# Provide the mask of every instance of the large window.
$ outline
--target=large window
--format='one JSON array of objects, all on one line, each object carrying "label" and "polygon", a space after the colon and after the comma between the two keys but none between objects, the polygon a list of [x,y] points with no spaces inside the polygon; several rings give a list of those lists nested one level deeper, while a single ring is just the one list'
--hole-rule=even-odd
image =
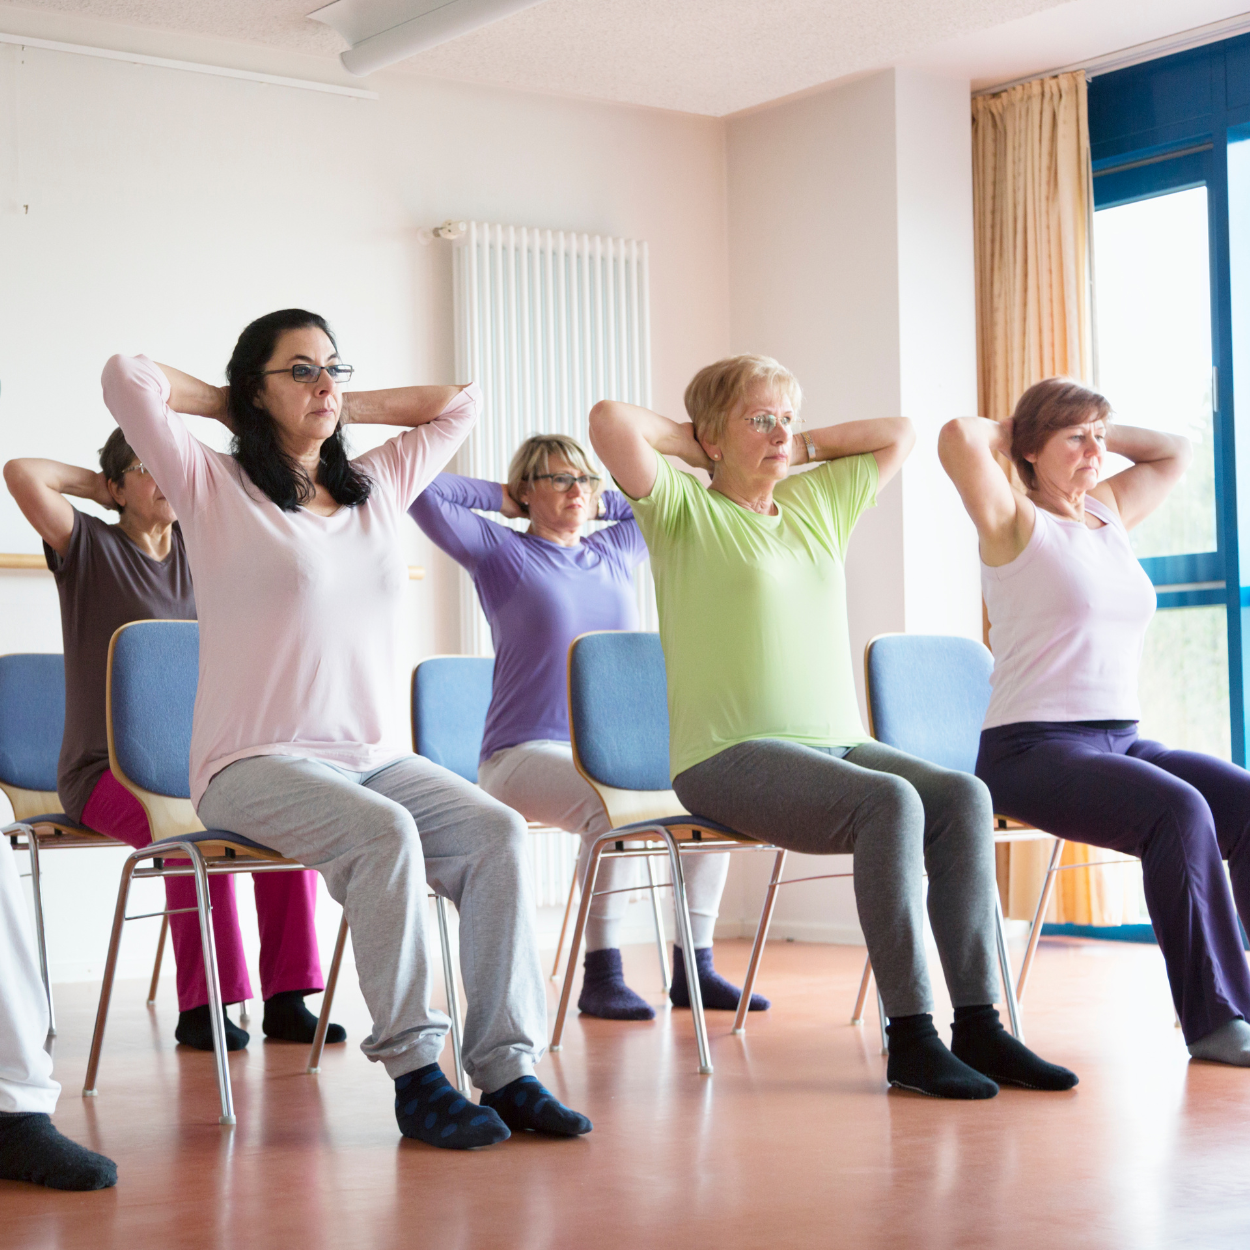
[{"label": "large window", "polygon": [[[1094,164],[1094,251],[1099,384],[1123,422],[1185,434],[1196,453],[1186,477],[1156,514],[1132,533],[1134,549],[1157,589],[1159,610],[1148,632],[1141,673],[1142,733],[1246,764],[1247,677],[1243,637],[1250,615],[1250,542],[1250,37],[1237,38],[1095,78],[1090,85],[1090,133]],[[1238,429],[1237,406],[1246,417]]]}]

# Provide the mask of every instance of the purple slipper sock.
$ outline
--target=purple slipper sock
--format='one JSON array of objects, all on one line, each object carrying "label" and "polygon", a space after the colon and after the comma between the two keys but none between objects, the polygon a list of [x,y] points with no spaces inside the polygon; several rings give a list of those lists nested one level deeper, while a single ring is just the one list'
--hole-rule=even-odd
[{"label": "purple slipper sock", "polygon": [[[694,950],[703,1005],[706,1010],[737,1010],[742,990],[719,975],[713,965],[713,951],[710,946]],[[674,946],[672,982],[670,1001],[674,1007],[689,1008],[690,1002],[683,953],[680,947]],[[771,1005],[769,1000],[758,994],[752,994],[749,1011],[767,1011]]]},{"label": "purple slipper sock", "polygon": [[652,1020],[655,1016],[654,1009],[625,984],[623,977],[620,949],[605,948],[586,952],[584,963],[584,978],[578,1005],[580,1013],[600,1018],[620,1020]]}]

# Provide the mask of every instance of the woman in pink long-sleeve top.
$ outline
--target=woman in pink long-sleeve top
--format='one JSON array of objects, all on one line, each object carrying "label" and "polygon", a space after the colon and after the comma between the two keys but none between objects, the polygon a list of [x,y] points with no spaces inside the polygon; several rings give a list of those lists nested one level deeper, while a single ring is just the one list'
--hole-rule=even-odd
[{"label": "woman in pink long-sleeve top", "polygon": [[[522,817],[454,774],[411,753],[399,663],[407,575],[401,537],[406,509],[466,437],[477,416],[477,387],[425,386],[343,395],[339,385],[351,375],[323,318],[301,310],[286,310],[257,319],[242,332],[227,369],[228,389],[213,387],[142,357],[110,359],[103,376],[105,402],[180,517],[195,585],[200,625],[200,669],[190,759],[191,797],[205,826],[240,833],[320,871],[348,917],[360,983],[374,1024],[361,1049],[394,1077],[400,1132],[438,1147],[467,1148],[504,1140],[512,1127],[568,1136],[590,1131],[590,1121],[559,1104],[532,1076],[545,1036],[545,995],[536,944]],[[431,970],[425,935],[427,884],[454,902],[460,914],[461,960],[469,1007],[464,1034],[464,1068],[483,1092],[482,1105],[469,1104],[447,1082],[436,1063],[450,1022],[430,1006]],[[178,411],[222,418],[235,434],[231,455],[214,452],[191,437]],[[342,427],[355,421],[406,427],[402,433],[354,460],[348,457]]]}]

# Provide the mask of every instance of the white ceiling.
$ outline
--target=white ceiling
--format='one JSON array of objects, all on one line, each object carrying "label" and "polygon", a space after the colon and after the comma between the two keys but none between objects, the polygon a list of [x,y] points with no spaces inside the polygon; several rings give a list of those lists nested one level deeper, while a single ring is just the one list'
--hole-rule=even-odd
[{"label": "white ceiling", "polygon": [[[534,7],[400,63],[400,71],[719,116],[748,109],[851,76],[896,64],[926,66],[983,82],[997,82],[1097,56],[1238,14],[1245,0],[545,0]],[[306,17],[323,0],[19,0],[22,8],[97,18],[134,27],[206,35],[333,58],[346,47],[335,31]]]}]

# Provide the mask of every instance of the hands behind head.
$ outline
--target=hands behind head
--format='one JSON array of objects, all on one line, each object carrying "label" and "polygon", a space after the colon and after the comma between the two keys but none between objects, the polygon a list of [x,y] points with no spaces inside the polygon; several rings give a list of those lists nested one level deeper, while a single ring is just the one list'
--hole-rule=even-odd
[{"label": "hands behind head", "polygon": [[687,422],[679,425],[679,430],[684,437],[686,444],[679,453],[681,457],[685,462],[693,467],[702,469],[711,474],[714,469],[714,464],[699,442],[694,431],[693,423]]}]

